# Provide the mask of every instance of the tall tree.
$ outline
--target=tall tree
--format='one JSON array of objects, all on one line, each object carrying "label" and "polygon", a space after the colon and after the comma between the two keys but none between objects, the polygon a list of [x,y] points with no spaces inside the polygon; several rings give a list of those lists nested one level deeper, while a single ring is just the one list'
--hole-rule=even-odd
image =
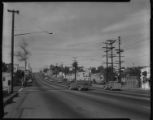
[{"label": "tall tree", "polygon": [[2,63],[2,72],[7,72],[8,70],[7,66],[3,61]]},{"label": "tall tree", "polygon": [[49,69],[48,68],[44,68],[43,71],[43,72],[47,73],[47,72]]},{"label": "tall tree", "polygon": [[98,66],[97,68],[97,72],[100,73],[104,73],[104,69],[105,70],[103,66]]},{"label": "tall tree", "polygon": [[91,73],[95,74],[96,72],[96,67],[92,67],[91,69]]},{"label": "tall tree", "polygon": [[64,73],[66,78],[66,75],[70,72],[69,67],[65,66],[64,69]]},{"label": "tall tree", "polygon": [[76,75],[78,68],[78,63],[79,62],[75,61],[72,63],[73,69],[74,67],[75,77],[75,82],[76,80]]}]

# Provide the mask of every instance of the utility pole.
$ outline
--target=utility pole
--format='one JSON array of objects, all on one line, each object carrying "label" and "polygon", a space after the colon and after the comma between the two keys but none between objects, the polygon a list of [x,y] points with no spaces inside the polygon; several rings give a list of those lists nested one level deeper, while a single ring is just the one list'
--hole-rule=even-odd
[{"label": "utility pole", "polygon": [[56,70],[56,77],[57,79],[57,75],[58,69],[57,71],[58,66],[56,62],[56,68],[55,66]]},{"label": "utility pole", "polygon": [[106,44],[106,47],[101,47],[107,49],[103,52],[106,52],[106,80],[105,81],[107,84],[108,80],[108,50],[109,52],[108,47],[108,43],[106,42],[103,43]]},{"label": "utility pole", "polygon": [[112,74],[111,79],[112,81],[114,77],[114,67],[113,58],[117,56],[114,56],[113,53],[113,49],[116,47],[113,47],[113,43],[114,44],[116,40],[107,40],[108,45],[109,45],[111,46],[107,48],[110,49],[111,53],[110,52],[110,56],[107,56],[111,58],[111,62],[112,72],[111,70]]},{"label": "utility pole", "polygon": [[121,57],[125,57],[120,55],[122,54],[120,53],[124,52],[124,50],[120,48],[121,43],[120,36],[118,37],[118,41],[119,45],[118,43],[119,48],[117,49],[116,49],[119,59],[118,63],[119,67],[118,65],[118,71],[119,75],[118,78],[118,82],[121,82],[121,69],[122,69],[121,65],[123,61],[121,61]]},{"label": "utility pole", "polygon": [[77,68],[77,62],[76,58],[78,57],[72,57],[75,59],[73,60],[74,62],[73,61],[74,66],[73,66],[75,70],[75,83],[76,81]]},{"label": "utility pole", "polygon": [[14,66],[13,68],[14,64],[14,25],[15,17],[15,13],[19,14],[19,11],[17,10],[11,10],[7,9],[9,10],[7,11],[12,13],[12,28],[11,41],[11,74],[12,72],[11,77],[12,77],[11,86],[11,93],[13,93],[13,80]]},{"label": "utility pole", "polygon": [[27,60],[25,58],[25,66],[24,79],[24,86],[26,83],[26,72],[27,64]]}]

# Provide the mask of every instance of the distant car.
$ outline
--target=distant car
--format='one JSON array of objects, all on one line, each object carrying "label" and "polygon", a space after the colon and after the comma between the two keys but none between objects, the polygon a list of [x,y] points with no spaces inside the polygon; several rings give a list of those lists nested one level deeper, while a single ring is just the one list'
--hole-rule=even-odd
[{"label": "distant car", "polygon": [[65,81],[65,85],[69,88],[71,83],[73,83],[71,81],[67,81],[66,83]]},{"label": "distant car", "polygon": [[78,81],[74,82],[69,85],[69,89],[72,90],[77,90],[81,91],[82,90],[88,90],[91,86],[91,84],[87,81]]},{"label": "distant car", "polygon": [[78,90],[78,88],[77,83],[73,82],[75,83],[71,83],[69,86],[69,89],[72,90]]},{"label": "distant car", "polygon": [[33,79],[28,79],[30,80],[27,80],[26,84],[27,86],[31,86],[33,81],[31,80]]},{"label": "distant car", "polygon": [[103,87],[105,88],[103,89],[108,90],[121,90],[121,83],[120,83],[116,81],[111,81]]},{"label": "distant car", "polygon": [[102,89],[107,90],[112,90],[112,87],[108,84],[104,85],[104,88]]},{"label": "distant car", "polygon": [[98,83],[101,85],[105,85],[107,83],[104,81],[100,82],[102,83]]},{"label": "distant car", "polygon": [[56,82],[61,83],[64,81],[61,79]]},{"label": "distant car", "polygon": [[55,80],[52,79],[48,79],[52,82]]},{"label": "distant car", "polygon": [[45,77],[44,80],[48,80],[48,77]]}]

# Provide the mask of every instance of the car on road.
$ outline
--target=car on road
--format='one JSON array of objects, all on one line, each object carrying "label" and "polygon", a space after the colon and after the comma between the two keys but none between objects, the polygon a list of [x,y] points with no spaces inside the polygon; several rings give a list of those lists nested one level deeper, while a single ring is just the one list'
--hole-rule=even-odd
[{"label": "car on road", "polygon": [[106,90],[121,90],[121,83],[120,83],[117,81],[111,81],[105,85],[104,88]]},{"label": "car on road", "polygon": [[50,79],[46,76],[44,79],[45,80],[46,80]]},{"label": "car on road", "polygon": [[26,86],[32,86],[33,81],[31,80],[33,79],[28,79],[26,82]]},{"label": "car on road", "polygon": [[59,83],[63,83],[63,81],[61,80],[56,81]]},{"label": "car on road", "polygon": [[70,82],[69,89],[72,90],[80,90],[78,91],[85,90],[89,90],[90,86],[91,88],[91,83],[90,85],[89,81],[85,81],[81,80],[82,81],[78,81],[71,83]]},{"label": "car on road", "polygon": [[70,83],[70,85],[68,86],[70,90],[77,90],[78,89],[77,84],[75,81],[74,83]]}]

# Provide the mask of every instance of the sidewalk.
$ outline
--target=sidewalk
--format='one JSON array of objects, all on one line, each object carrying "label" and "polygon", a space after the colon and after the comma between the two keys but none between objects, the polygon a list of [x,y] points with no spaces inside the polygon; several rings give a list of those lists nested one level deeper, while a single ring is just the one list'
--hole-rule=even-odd
[{"label": "sidewalk", "polygon": [[12,94],[2,95],[6,97],[3,97],[3,102],[4,106],[12,101],[13,98],[18,95],[19,90],[21,90],[21,86],[15,86],[13,89],[13,93]]},{"label": "sidewalk", "polygon": [[124,91],[136,92],[134,93],[138,92],[136,93],[146,94],[150,96],[150,90],[145,90],[141,88],[122,88],[123,92]]}]

